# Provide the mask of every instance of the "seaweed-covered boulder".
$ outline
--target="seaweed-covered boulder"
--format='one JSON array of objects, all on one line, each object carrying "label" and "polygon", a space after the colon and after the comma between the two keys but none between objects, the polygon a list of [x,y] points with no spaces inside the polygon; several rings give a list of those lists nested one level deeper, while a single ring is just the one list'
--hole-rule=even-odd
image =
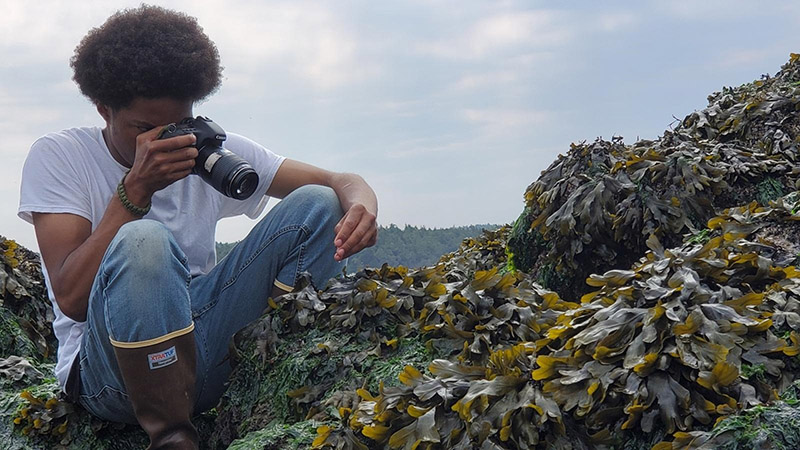
[{"label": "seaweed-covered boulder", "polygon": [[52,329],[53,311],[47,296],[38,255],[19,245],[15,241],[6,239],[0,236],[0,356],[13,355],[28,357],[41,362],[54,362],[56,344]]},{"label": "seaweed-covered boulder", "polygon": [[800,194],[794,192],[764,207],[755,202],[725,211],[707,221],[706,228],[670,249],[654,235],[647,240],[648,251],[630,267],[592,275],[585,280],[590,291],[579,299],[568,300],[538,285],[533,274],[509,271],[503,248],[509,233],[508,227],[465,242],[460,250],[445,257],[436,266],[413,270],[384,266],[332,281],[320,292],[305,283],[299,291],[273,300],[267,314],[237,335],[236,367],[227,393],[219,406],[213,448],[422,448],[451,449],[498,448],[617,449],[750,448],[754,441],[766,449],[774,437],[791,442],[800,437],[798,429],[779,422],[797,417],[795,392],[800,366],[800,274],[794,265],[800,253]]},{"label": "seaweed-covered boulder", "polygon": [[[114,450],[141,449],[147,445],[147,436],[139,427],[106,422],[95,418],[82,408],[67,401],[61,393],[54,375],[56,342],[52,330],[53,311],[46,292],[39,255],[0,235],[0,448],[11,450],[44,450],[59,449]],[[194,419],[203,438],[211,434],[214,414],[206,414]]]},{"label": "seaweed-covered boulder", "polygon": [[[445,358],[458,353],[469,359],[484,359],[487,350],[500,340],[525,338],[533,333],[510,311],[503,330],[494,330],[499,324],[489,310],[493,304],[482,296],[483,289],[498,290],[518,281],[514,274],[497,274],[497,267],[505,264],[504,246],[507,228],[465,241],[458,255],[449,255],[436,266],[412,270],[401,266],[367,269],[356,274],[331,280],[323,291],[317,291],[305,277],[295,292],[271,301],[266,314],[236,335],[234,357],[235,367],[229,386],[219,405],[216,429],[212,438],[212,448],[293,448],[306,448],[311,445],[319,427],[332,427],[351,416],[361,401],[358,393],[403,385],[397,375],[407,366],[425,367],[437,358]],[[483,333],[458,332],[460,314],[474,309],[476,323],[485,322],[489,327]],[[360,448],[363,437],[348,429],[342,429],[342,437],[330,437]],[[475,273],[482,274],[482,284],[473,283]],[[453,289],[457,289],[465,295],[452,298]],[[462,306],[460,311],[451,309],[453,301]]]},{"label": "seaweed-covered boulder", "polygon": [[774,76],[712,94],[707,108],[691,114],[657,140],[642,140],[626,146],[620,138],[573,144],[566,155],[562,155],[527,188],[524,195],[526,207],[516,222],[509,244],[513,264],[517,269],[536,274],[541,283],[567,297],[581,296],[589,289],[582,281],[591,273],[628,267],[647,250],[646,241],[653,234],[668,247],[681,243],[683,235],[703,230],[707,220],[726,207],[744,205],[756,199],[761,205],[796,189],[800,171],[797,166],[800,119],[797,110],[800,99],[800,55],[792,54],[789,62]]},{"label": "seaweed-covered boulder", "polygon": [[53,311],[47,296],[38,255],[10,240],[0,236],[0,447],[7,449],[137,449],[146,445],[146,436],[138,428],[105,423],[93,418],[81,408],[68,402],[61,396],[54,375],[56,341],[52,332]]},{"label": "seaweed-covered boulder", "polygon": [[[315,288],[305,277],[293,292],[270,301],[264,315],[236,334],[230,350],[234,368],[226,392],[213,412],[198,418],[203,448],[262,449],[619,449],[794,448],[799,441],[800,345],[800,204],[797,153],[800,56],[794,55],[776,76],[712,94],[707,109],[693,113],[657,140],[625,145],[621,138],[574,145],[525,191],[526,210],[514,224],[466,241],[430,268],[380,267],[337,278]],[[48,326],[52,319],[35,256],[2,238],[0,293],[0,363],[0,443],[5,448],[142,448],[147,437],[137,428],[100,422],[60,397],[52,372],[54,342]]]}]

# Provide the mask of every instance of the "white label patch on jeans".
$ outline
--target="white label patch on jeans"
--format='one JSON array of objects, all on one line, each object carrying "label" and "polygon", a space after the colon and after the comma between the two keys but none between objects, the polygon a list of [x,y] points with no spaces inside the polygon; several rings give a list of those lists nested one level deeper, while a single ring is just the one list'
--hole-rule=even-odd
[{"label": "white label patch on jeans", "polygon": [[149,366],[151,370],[161,368],[169,365],[177,361],[177,354],[174,346],[161,352],[146,355],[148,356]]}]

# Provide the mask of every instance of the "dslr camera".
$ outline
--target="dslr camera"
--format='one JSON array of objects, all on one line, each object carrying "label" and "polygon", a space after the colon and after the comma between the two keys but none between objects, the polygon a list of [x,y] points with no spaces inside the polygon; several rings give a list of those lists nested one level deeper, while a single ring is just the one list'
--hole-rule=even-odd
[{"label": "dslr camera", "polygon": [[206,182],[223,194],[234,199],[243,200],[249,198],[255,191],[258,185],[259,179],[258,175],[251,165],[241,157],[222,147],[222,143],[226,140],[225,131],[217,124],[208,118],[201,116],[194,118],[189,117],[185,118],[178,123],[166,126],[159,135],[157,139],[164,139],[187,134],[194,134],[196,138],[196,146],[198,153],[192,173],[197,174]]}]

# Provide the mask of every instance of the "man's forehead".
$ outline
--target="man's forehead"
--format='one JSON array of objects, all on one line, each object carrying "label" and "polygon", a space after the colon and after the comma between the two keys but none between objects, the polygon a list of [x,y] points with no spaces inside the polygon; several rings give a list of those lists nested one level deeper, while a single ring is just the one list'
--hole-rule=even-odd
[{"label": "man's forehead", "polygon": [[192,109],[192,101],[178,100],[170,98],[137,98],[126,107],[122,108],[118,111],[120,117],[133,123],[145,125],[154,125],[175,122],[191,115]]}]

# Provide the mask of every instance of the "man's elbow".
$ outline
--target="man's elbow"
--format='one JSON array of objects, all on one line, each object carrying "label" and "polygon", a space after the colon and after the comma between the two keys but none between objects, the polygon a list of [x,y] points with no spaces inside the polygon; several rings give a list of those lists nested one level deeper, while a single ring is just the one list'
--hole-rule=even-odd
[{"label": "man's elbow", "polygon": [[86,319],[87,308],[85,306],[86,302],[71,296],[67,293],[61,294],[56,293],[56,302],[62,313],[72,320],[79,322],[84,322]]}]

